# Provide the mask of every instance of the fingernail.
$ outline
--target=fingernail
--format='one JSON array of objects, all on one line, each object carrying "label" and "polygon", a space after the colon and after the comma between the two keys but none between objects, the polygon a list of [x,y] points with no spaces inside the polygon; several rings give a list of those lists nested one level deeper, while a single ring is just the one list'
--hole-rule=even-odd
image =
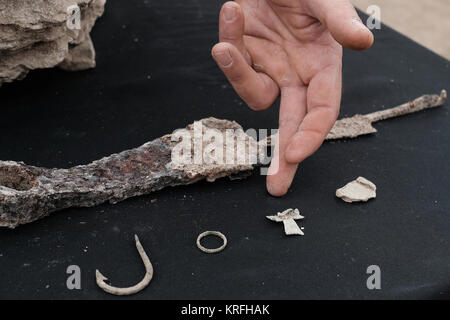
[{"label": "fingernail", "polygon": [[360,28],[366,28],[366,27],[359,18],[352,18],[352,24]]},{"label": "fingernail", "polygon": [[224,17],[226,22],[233,22],[236,18],[236,11],[234,7],[235,6],[225,6],[224,11]]},{"label": "fingernail", "polygon": [[224,50],[217,53],[214,53],[214,57],[217,62],[223,67],[229,67],[233,62],[231,55],[228,50]]}]

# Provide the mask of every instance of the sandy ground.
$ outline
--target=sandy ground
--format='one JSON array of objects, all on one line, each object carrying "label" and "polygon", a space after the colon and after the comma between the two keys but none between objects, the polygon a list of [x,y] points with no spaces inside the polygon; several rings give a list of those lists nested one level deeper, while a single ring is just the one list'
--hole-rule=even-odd
[{"label": "sandy ground", "polygon": [[444,57],[450,60],[450,0],[351,0],[355,6],[365,12],[370,5],[378,5],[381,10],[381,21],[391,27]]}]

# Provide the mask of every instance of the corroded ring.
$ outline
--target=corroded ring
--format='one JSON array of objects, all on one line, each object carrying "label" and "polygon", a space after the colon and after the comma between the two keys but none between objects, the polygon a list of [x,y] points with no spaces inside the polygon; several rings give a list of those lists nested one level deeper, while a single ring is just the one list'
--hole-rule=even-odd
[{"label": "corroded ring", "polygon": [[[202,251],[206,253],[217,253],[225,249],[225,248],[227,244],[227,239],[225,235],[220,232],[216,231],[208,231],[201,233],[198,237],[196,243],[198,248]],[[200,242],[202,238],[203,238],[209,235],[213,235],[218,237],[222,239],[223,241],[223,245],[218,248],[213,249],[209,249],[202,246]]]}]

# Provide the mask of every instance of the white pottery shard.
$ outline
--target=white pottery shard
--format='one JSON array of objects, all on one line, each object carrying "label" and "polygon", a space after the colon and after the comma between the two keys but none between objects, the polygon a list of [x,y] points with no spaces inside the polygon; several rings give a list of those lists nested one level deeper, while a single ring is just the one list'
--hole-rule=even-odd
[{"label": "white pottery shard", "polygon": [[376,197],[376,185],[370,181],[363,177],[358,177],[357,179],[349,183],[340,189],[336,190],[336,196],[340,198],[344,201],[349,203],[356,202],[366,202],[371,199]]}]

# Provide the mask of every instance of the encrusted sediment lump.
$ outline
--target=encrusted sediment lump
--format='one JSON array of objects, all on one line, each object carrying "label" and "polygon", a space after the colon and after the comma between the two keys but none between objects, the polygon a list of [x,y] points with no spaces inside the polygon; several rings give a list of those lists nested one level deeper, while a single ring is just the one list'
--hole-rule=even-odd
[{"label": "encrusted sediment lump", "polygon": [[[95,51],[90,36],[90,32],[96,21],[103,13],[106,0],[0,0],[0,86],[5,83],[23,79],[31,69],[51,68],[59,65],[63,70],[76,71],[95,67]],[[79,23],[72,29],[70,24],[71,14],[70,7],[78,6],[80,19]]]},{"label": "encrusted sediment lump", "polygon": [[[30,166],[21,162],[7,161],[0,161],[0,227],[14,227],[40,219],[56,211],[71,207],[91,207],[105,202],[116,203],[128,198],[150,193],[169,186],[191,184],[204,179],[211,182],[222,177],[240,178],[246,176],[258,163],[249,157],[240,157],[259,147],[256,140],[245,133],[240,125],[233,121],[208,118],[193,123],[185,128],[147,143],[137,148],[109,156],[86,165],[82,165],[67,169],[50,169]],[[179,152],[184,156],[195,154],[194,148],[200,148],[203,157],[199,163],[179,160],[175,155]],[[228,156],[228,161],[214,158],[223,147],[223,156]],[[225,144],[218,140],[222,136],[227,136],[226,142],[234,144]],[[237,150],[240,145],[242,150]]]}]

